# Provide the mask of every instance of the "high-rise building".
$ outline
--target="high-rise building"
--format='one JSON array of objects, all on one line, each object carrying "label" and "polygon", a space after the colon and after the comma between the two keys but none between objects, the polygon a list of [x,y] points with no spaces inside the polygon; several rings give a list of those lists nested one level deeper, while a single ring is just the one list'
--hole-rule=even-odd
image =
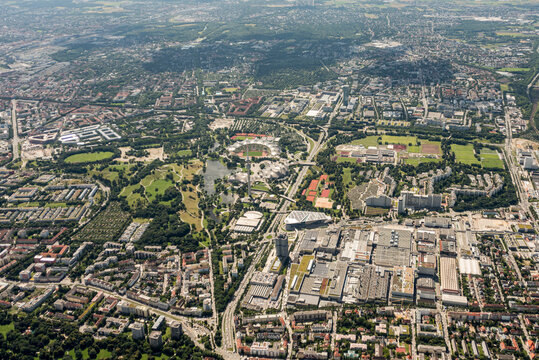
[{"label": "high-rise building", "polygon": [[143,323],[135,322],[129,326],[129,330],[130,328],[132,332],[132,336],[133,340],[135,340],[144,339],[145,335],[145,331]]},{"label": "high-rise building", "polygon": [[287,259],[289,255],[288,250],[288,239],[286,235],[287,234],[279,234],[275,239],[276,256],[283,262]]},{"label": "high-rise building", "polygon": [[399,200],[398,205],[398,213],[404,213],[406,209],[420,210],[425,209],[440,209],[442,206],[442,195],[440,194],[418,195],[408,191],[403,191]]},{"label": "high-rise building", "polygon": [[344,85],[343,87],[342,85],[343,97],[343,104],[344,106],[348,106],[349,99],[350,89],[349,85]]},{"label": "high-rise building", "polygon": [[149,342],[150,346],[152,349],[156,349],[160,348],[163,344],[162,335],[160,331],[152,331],[149,336]]},{"label": "high-rise building", "polygon": [[170,325],[171,331],[171,338],[174,340],[179,340],[182,334],[182,327],[181,323],[177,321],[173,321]]}]

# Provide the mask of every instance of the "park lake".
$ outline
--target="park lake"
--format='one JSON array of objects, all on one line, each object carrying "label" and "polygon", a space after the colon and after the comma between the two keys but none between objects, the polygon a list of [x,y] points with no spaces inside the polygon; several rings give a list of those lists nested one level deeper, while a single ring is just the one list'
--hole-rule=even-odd
[{"label": "park lake", "polygon": [[204,174],[204,189],[208,195],[213,195],[215,192],[215,180],[219,179],[232,173],[232,170],[229,169],[218,160],[208,160],[206,163],[206,168]]}]

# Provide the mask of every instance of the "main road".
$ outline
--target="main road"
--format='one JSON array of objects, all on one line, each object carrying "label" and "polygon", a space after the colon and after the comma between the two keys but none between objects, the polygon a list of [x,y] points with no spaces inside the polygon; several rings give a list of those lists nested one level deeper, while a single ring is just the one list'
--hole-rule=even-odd
[{"label": "main road", "polygon": [[[228,305],[223,314],[222,325],[222,337],[223,341],[222,346],[218,351],[225,359],[240,359],[239,355],[234,352],[236,333],[234,321],[234,314],[237,307],[238,303],[247,287],[258,263],[270,244],[264,243],[264,245],[260,246],[257,253],[234,295],[233,299]],[[320,127],[321,131],[317,142],[312,147],[306,160],[307,162],[311,162],[322,147],[328,135],[328,130],[332,120],[337,113],[341,103],[339,102],[332,113],[326,126]],[[270,235],[275,236],[291,202],[285,199],[263,237],[263,242]],[[299,172],[295,182],[287,189],[286,196],[289,198],[293,198],[297,191],[308,171],[308,167],[303,167]]]},{"label": "main road", "polygon": [[521,178],[519,174],[519,165],[515,163],[513,155],[513,146],[512,135],[511,120],[508,112],[506,109],[505,113],[506,129],[505,152],[508,169],[511,175],[515,188],[519,195],[520,199],[520,205],[524,211],[528,211],[529,205],[528,199],[528,195],[525,190],[521,181]]},{"label": "main road", "polygon": [[[278,231],[278,227],[280,224],[287,210],[291,203],[291,201],[285,199],[283,203],[279,209],[271,224],[268,228],[266,235],[272,234]],[[289,187],[285,197],[289,198],[293,198],[306,175],[309,167],[305,166],[299,172],[295,182]],[[323,130],[320,134],[318,140],[312,148],[305,162],[311,162],[316,154],[320,151],[324,140],[327,136],[327,130],[324,128],[321,129]]]},{"label": "main road", "polygon": [[239,301],[243,293],[247,287],[251,277],[256,269],[256,265],[260,260],[268,245],[266,244],[261,246],[258,251],[238,288],[235,293],[232,301],[228,305],[223,314],[222,327],[222,348],[218,349],[218,353],[222,355],[225,359],[239,359],[239,354],[234,353],[235,343],[235,333],[236,335],[234,320],[234,314]]},{"label": "main road", "polygon": [[20,140],[18,134],[17,113],[16,114],[17,105],[17,101],[14,99],[11,100],[12,108],[11,114],[12,128],[13,135],[12,139],[13,155],[13,160],[17,160],[20,156],[19,151],[19,144]]}]

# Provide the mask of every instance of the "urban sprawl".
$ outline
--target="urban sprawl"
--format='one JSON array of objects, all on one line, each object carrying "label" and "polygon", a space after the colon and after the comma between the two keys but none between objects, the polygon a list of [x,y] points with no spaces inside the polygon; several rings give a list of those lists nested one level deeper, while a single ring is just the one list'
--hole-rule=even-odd
[{"label": "urban sprawl", "polygon": [[535,1],[312,1],[184,2],[67,0],[0,2],[0,340],[0,359],[471,359],[535,359],[539,342],[539,110],[539,7]]}]

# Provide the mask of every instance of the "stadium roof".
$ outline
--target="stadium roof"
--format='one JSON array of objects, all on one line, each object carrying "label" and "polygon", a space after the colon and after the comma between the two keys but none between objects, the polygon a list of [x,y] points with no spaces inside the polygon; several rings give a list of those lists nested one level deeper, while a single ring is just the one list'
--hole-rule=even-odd
[{"label": "stadium roof", "polygon": [[331,217],[325,214],[320,212],[300,211],[292,211],[286,218],[284,221],[286,225],[297,225],[306,224],[324,221],[330,221]]}]

